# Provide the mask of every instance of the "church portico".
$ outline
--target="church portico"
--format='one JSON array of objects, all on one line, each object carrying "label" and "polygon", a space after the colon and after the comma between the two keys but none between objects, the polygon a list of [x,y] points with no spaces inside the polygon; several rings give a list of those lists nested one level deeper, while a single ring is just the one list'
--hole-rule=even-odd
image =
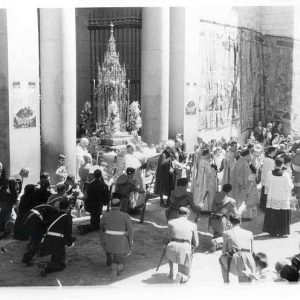
[{"label": "church portico", "polygon": [[[31,165],[31,159],[24,159],[15,145],[31,145],[22,149],[27,153],[34,154],[38,162],[32,166],[31,176],[37,179],[40,171],[54,172],[58,155],[62,153],[66,154],[71,173],[75,172],[76,127],[82,122],[80,115],[86,101],[97,101],[96,91],[98,62],[103,61],[104,50],[109,39],[109,24],[113,22],[117,50],[120,54],[120,62],[125,65],[126,75],[130,82],[128,86],[129,102],[138,101],[141,107],[143,125],[140,133],[142,138],[149,146],[174,137],[178,132],[183,133],[188,152],[192,152],[198,135],[204,139],[238,136],[240,141],[244,141],[259,119],[265,123],[275,121],[283,122],[284,134],[299,134],[298,109],[298,56],[297,9],[289,6],[281,7],[231,7],[227,6],[220,15],[213,8],[193,7],[96,8],[29,9],[31,25],[22,25],[21,10],[17,8],[1,9],[1,75],[1,125],[8,130],[2,132],[0,141],[1,161],[5,161],[11,173],[16,173],[21,165]],[[30,119],[14,125],[18,95],[26,91],[27,95],[22,101],[34,106],[34,122],[27,126]]]}]

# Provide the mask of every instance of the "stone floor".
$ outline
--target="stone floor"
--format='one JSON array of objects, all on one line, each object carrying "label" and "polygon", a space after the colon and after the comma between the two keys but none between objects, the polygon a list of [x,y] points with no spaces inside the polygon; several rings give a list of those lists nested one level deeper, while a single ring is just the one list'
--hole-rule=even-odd
[{"label": "stone floor", "polygon": [[[158,199],[151,199],[148,204],[144,224],[139,224],[139,214],[132,217],[135,233],[134,248],[130,256],[126,257],[127,263],[125,269],[115,282],[111,283],[109,278],[110,270],[105,263],[105,255],[100,245],[98,233],[94,232],[84,236],[78,235],[74,225],[74,234],[77,238],[75,246],[67,250],[67,268],[61,272],[50,274],[44,278],[40,277],[37,263],[45,260],[45,258],[36,258],[32,267],[26,267],[20,262],[26,243],[9,239],[0,241],[0,247],[4,248],[5,252],[0,252],[0,286],[4,287],[49,286],[90,286],[95,285],[100,286],[124,288],[128,286],[141,287],[158,287],[169,286],[175,284],[167,277],[168,265],[165,258],[158,272],[155,271],[158,262],[163,249],[162,241],[167,235],[167,225],[164,215],[164,209],[160,207]],[[287,238],[272,238],[266,234],[261,233],[264,214],[259,211],[259,215],[252,221],[242,223],[242,227],[253,231],[255,238],[255,252],[263,251],[267,253],[272,267],[279,258],[289,257],[299,252],[300,228],[300,211],[292,211],[291,235]],[[201,215],[198,225],[200,244],[194,256],[191,281],[184,286],[197,289],[200,284],[204,287],[223,285],[218,259],[220,252],[208,253],[211,243],[211,233],[207,231],[208,215]],[[89,217],[76,220],[76,223],[86,223]],[[237,282],[234,277],[231,282]]]}]

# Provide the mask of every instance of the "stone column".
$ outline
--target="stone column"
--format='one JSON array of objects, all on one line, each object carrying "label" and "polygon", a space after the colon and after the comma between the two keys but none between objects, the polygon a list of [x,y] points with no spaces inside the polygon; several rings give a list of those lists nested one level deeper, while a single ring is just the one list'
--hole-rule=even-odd
[{"label": "stone column", "polygon": [[169,84],[170,82],[169,90],[170,100],[169,115],[169,119],[170,137],[174,138],[177,133],[184,133],[184,114],[185,92],[185,48],[186,44],[185,39],[186,39],[185,28],[185,7],[171,7],[170,10],[170,75]]},{"label": "stone column", "polygon": [[8,87],[9,89],[8,80],[8,54],[7,31],[7,14],[6,9],[0,9],[0,129],[0,161],[3,165],[7,172],[9,172],[10,163],[9,146],[9,100],[8,93],[9,95]]},{"label": "stone column", "polygon": [[67,165],[69,173],[75,174],[76,166],[76,40],[75,17],[75,8],[64,8],[62,9],[40,9],[40,54],[41,76],[41,121],[42,143],[41,147],[42,161],[42,171],[46,171],[53,175],[56,168],[59,154],[64,153],[67,157]]},{"label": "stone column", "polygon": [[18,8],[14,7],[10,7],[4,10],[0,10],[0,129],[0,159],[7,171],[8,175],[14,175],[18,173],[22,167],[28,166],[30,169],[29,178],[25,180],[24,184],[38,180],[40,171],[40,130],[39,85],[39,59],[38,36],[38,24],[37,11],[35,8],[27,7]]},{"label": "stone column", "polygon": [[142,17],[142,30],[141,79],[141,105],[143,122],[142,133],[143,140],[149,144],[158,143],[162,140],[167,140],[169,135],[169,45],[170,17],[169,8],[156,8],[143,8]]}]

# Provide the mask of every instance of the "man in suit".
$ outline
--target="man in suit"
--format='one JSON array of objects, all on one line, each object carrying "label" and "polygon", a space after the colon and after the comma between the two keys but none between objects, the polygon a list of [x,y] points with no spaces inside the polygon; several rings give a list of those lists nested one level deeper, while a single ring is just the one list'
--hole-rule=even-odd
[{"label": "man in suit", "polygon": [[250,276],[246,276],[249,272],[254,273],[256,268],[254,259],[253,258],[253,234],[251,231],[245,230],[240,227],[240,217],[235,215],[230,215],[229,219],[232,225],[232,229],[228,230],[223,233],[223,243],[222,254],[219,259],[221,267],[223,279],[225,283],[229,283],[229,272],[239,277],[238,278],[239,282],[250,282],[251,280]]},{"label": "man in suit", "polygon": [[101,170],[97,169],[94,172],[94,179],[87,187],[87,197],[85,201],[85,210],[90,213],[90,224],[84,225],[79,225],[77,227],[82,235],[91,231],[98,230],[100,227],[100,217],[102,214],[103,205],[108,204],[110,196],[108,187],[105,183],[103,179]]},{"label": "man in suit", "polygon": [[100,224],[100,241],[103,248],[106,253],[106,259],[107,266],[111,266],[111,279],[114,280],[120,273],[124,268],[124,255],[130,254],[132,248],[133,240],[133,228],[131,220],[128,214],[120,211],[121,202],[120,200],[122,195],[115,193],[112,195],[111,206],[111,211],[105,214],[102,218]]},{"label": "man in suit", "polygon": [[186,207],[180,207],[178,211],[179,218],[171,220],[168,223],[169,242],[166,248],[166,255],[169,261],[170,272],[169,273],[169,278],[173,279],[173,265],[174,263],[178,264],[178,273],[175,280],[179,283],[186,283],[189,279],[193,253],[193,249],[198,247],[199,242],[197,230],[197,225],[191,221],[187,220],[189,211]]}]

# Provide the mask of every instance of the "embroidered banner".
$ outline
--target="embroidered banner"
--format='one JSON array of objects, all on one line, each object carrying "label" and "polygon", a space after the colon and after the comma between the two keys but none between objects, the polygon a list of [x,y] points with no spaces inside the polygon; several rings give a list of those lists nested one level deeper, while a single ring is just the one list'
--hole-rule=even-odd
[{"label": "embroidered banner", "polygon": [[200,94],[198,108],[199,112],[198,129],[222,128],[231,125],[232,121],[239,119],[239,71],[237,68],[239,56],[238,54],[239,48],[236,40],[237,36],[237,28],[208,23],[200,21],[200,43],[199,47],[200,53],[200,82],[199,80]]}]

